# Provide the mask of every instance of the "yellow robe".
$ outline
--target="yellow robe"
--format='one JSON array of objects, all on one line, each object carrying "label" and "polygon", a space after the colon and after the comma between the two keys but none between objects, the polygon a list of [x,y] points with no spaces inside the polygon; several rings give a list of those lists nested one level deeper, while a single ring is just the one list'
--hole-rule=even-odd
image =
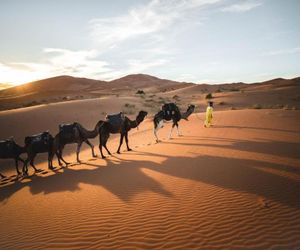
[{"label": "yellow robe", "polygon": [[210,127],[212,123],[212,121],[213,115],[212,117],[213,108],[209,106],[208,106],[206,110],[206,115],[205,124],[204,122],[205,127]]}]

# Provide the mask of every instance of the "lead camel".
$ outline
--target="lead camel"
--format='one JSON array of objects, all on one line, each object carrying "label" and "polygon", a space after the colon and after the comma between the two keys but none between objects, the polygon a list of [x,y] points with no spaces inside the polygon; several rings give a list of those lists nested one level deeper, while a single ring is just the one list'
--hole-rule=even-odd
[{"label": "lead camel", "polygon": [[158,129],[162,128],[165,121],[172,121],[173,122],[171,130],[169,135],[169,139],[171,138],[172,132],[174,127],[176,126],[177,130],[177,134],[180,136],[178,126],[179,128],[178,122],[182,119],[188,120],[188,117],[194,112],[195,106],[193,105],[189,105],[186,112],[182,113],[180,111],[176,104],[172,103],[167,103],[162,106],[162,110],[160,111],[155,115],[153,120],[154,124],[154,134],[156,138],[156,141],[159,142],[159,140],[157,134]]}]

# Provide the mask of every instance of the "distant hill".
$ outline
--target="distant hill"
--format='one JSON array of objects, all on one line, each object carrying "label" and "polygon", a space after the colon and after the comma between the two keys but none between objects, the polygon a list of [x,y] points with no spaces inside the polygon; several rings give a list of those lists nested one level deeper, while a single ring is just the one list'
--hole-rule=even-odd
[{"label": "distant hill", "polygon": [[[183,82],[179,82],[160,78],[144,74],[133,74],[111,81],[102,81],[85,78],[80,78],[69,76],[59,76],[45,79],[28,83],[22,85],[0,90],[0,110],[31,106],[72,100],[97,98],[111,96],[135,96],[137,90],[142,90],[148,94],[157,95],[169,99],[175,96],[186,96],[186,101],[190,97],[208,93],[221,93],[245,91],[249,92],[272,91],[286,89],[294,89],[299,91],[300,81],[300,77],[292,79],[286,79],[280,78],[258,83],[248,84],[242,83],[210,84],[199,84]],[[294,101],[299,97],[295,96]]]},{"label": "distant hill", "polygon": [[38,104],[42,104],[79,99],[87,99],[113,95],[133,95],[139,88],[151,92],[164,92],[185,86],[190,84],[161,79],[149,75],[139,74],[135,75],[129,75],[109,82],[96,80],[85,78],[80,78],[69,76],[59,76],[32,82],[6,89],[0,90],[0,110],[37,105]]},{"label": "distant hill", "polygon": [[0,83],[0,90],[9,88],[14,86],[16,86],[9,83]]},{"label": "distant hill", "polygon": [[95,80],[84,78],[79,78],[68,76],[59,76],[45,79],[24,84],[7,89],[0,91],[0,97],[17,95],[21,94],[38,93],[53,91],[78,91],[86,89],[98,88],[105,85],[106,82]]}]

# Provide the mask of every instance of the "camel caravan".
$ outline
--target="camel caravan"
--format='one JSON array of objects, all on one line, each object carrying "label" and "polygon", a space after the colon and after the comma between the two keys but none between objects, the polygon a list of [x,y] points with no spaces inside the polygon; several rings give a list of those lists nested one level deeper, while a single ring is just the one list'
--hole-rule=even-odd
[{"label": "camel caravan", "polygon": [[[119,155],[124,138],[126,143],[127,150],[132,151],[128,144],[128,133],[131,129],[136,128],[143,122],[148,113],[145,111],[140,111],[135,120],[131,120],[121,112],[117,114],[107,115],[104,121],[102,120],[98,121],[93,130],[86,130],[78,121],[71,124],[59,124],[59,132],[54,137],[47,131],[34,135],[25,137],[23,146],[18,145],[12,137],[6,140],[0,141],[0,159],[14,159],[16,170],[18,176],[22,174],[19,169],[19,162],[23,163],[23,167],[22,171],[24,176],[28,175],[28,163],[36,172],[40,171],[34,166],[34,160],[38,153],[48,153],[48,168],[54,171],[53,162],[53,158],[55,154],[57,156],[59,166],[63,166],[63,162],[66,166],[71,163],[64,160],[63,155],[63,150],[66,144],[77,144],[76,157],[77,162],[81,163],[79,156],[81,147],[83,142],[90,146],[92,154],[92,157],[96,157],[94,150],[94,145],[88,140],[99,136],[99,149],[102,159],[106,158],[103,153],[102,148],[104,148],[110,156],[112,154],[107,147],[107,142],[109,138],[110,134],[120,134],[120,140],[117,152]],[[188,117],[194,112],[195,106],[190,104],[185,112],[182,114],[176,104],[172,103],[163,104],[161,111],[155,114],[153,121],[154,125],[154,135],[158,143],[159,141],[157,134],[158,129],[162,128],[164,122],[171,121],[172,125],[169,137],[170,139],[174,128],[176,125],[178,136],[180,136],[178,125],[179,121],[182,119],[188,120]],[[28,155],[25,160],[19,156],[24,153]],[[1,179],[6,177],[0,173]]]}]

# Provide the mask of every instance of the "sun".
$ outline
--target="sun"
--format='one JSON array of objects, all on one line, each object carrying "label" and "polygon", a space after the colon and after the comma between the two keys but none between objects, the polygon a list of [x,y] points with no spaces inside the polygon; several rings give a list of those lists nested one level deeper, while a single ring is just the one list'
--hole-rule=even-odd
[{"label": "sun", "polygon": [[23,70],[15,69],[11,67],[9,67],[0,64],[0,83],[5,83],[13,85],[20,85],[25,83],[34,81],[38,79],[40,79],[38,72],[36,72],[28,70]]}]

